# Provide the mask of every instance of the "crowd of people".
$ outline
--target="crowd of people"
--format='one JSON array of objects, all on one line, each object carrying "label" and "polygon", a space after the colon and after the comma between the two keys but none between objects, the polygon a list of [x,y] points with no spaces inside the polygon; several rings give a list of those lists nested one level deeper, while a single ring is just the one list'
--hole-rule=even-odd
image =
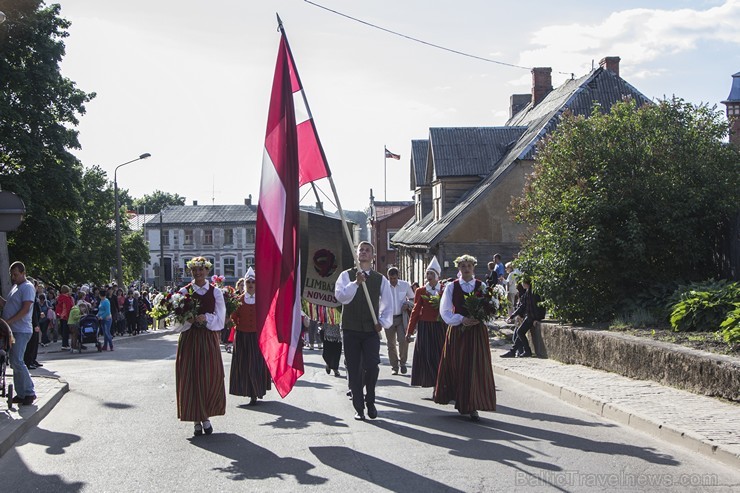
[{"label": "crowd of people", "polygon": [[[486,284],[473,276],[477,260],[468,254],[456,258],[457,278],[440,280],[441,267],[435,257],[426,270],[424,286],[413,285],[399,278],[399,270],[392,266],[385,276],[373,270],[374,248],[369,242],[359,242],[356,253],[359,266],[342,272],[335,285],[335,298],[342,304],[340,317],[329,313],[321,325],[304,314],[307,349],[319,344],[326,364],[326,372],[338,376],[342,353],[356,420],[376,419],[375,390],[379,374],[381,333],[385,334],[392,375],[407,374],[409,343],[415,339],[410,385],[433,389],[432,399],[439,404],[453,403],[458,412],[477,422],[480,411],[496,411],[496,398],[487,326],[469,312],[464,297]],[[194,423],[194,436],[213,433],[211,417],[225,414],[226,390],[221,345],[231,325],[232,356],[228,394],[250,398],[248,405],[255,405],[271,388],[271,377],[260,348],[255,306],[256,274],[251,267],[237,286],[238,305],[227,313],[226,300],[220,287],[208,278],[212,265],[205,257],[195,257],[188,262],[193,281],[178,291],[197,299],[197,312],[180,326],[176,360],[177,418]],[[18,261],[10,269],[14,286],[7,302],[0,297],[4,316],[17,348],[11,356],[17,395],[14,401],[30,405],[36,397],[28,370],[41,366],[36,360],[37,349],[61,337],[63,350],[83,348],[77,335],[80,321],[91,314],[99,319],[104,351],[114,351],[113,337],[149,331],[152,305],[163,296],[154,291],[125,290],[113,286],[61,286],[59,290],[25,277],[25,267]],[[514,333],[514,347],[503,357],[527,357],[533,354],[525,336],[539,312],[530,282],[496,255],[489,265],[488,283],[508,286],[511,318],[519,316],[523,321]],[[0,323],[0,343],[3,335]]]}]

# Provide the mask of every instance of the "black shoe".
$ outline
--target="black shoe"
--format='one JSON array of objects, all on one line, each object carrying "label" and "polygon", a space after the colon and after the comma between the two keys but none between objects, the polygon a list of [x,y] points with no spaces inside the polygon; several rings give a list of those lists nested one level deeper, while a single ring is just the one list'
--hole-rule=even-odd
[{"label": "black shoe", "polygon": [[194,427],[194,436],[201,436],[203,433],[203,427],[201,423],[197,423]]},{"label": "black shoe", "polygon": [[480,420],[480,419],[479,415],[477,411],[472,411],[470,414],[470,420],[476,422]]},{"label": "black shoe", "polygon": [[34,401],[35,399],[36,401],[36,395],[28,395],[30,396],[25,396],[23,399],[22,405],[32,405]]},{"label": "black shoe", "polygon": [[325,366],[325,370],[327,374],[330,374],[331,370],[328,364]]},{"label": "black shoe", "polygon": [[512,349],[507,352],[500,355],[501,358],[512,358],[516,357],[517,353],[516,351]]},{"label": "black shoe", "polygon": [[339,371],[340,370],[334,370],[334,375],[337,377],[341,377],[341,375]]},{"label": "black shoe", "polygon": [[400,370],[402,374],[407,374],[407,367],[405,366],[401,366]]},{"label": "black shoe", "polygon": [[11,402],[14,403],[20,404],[24,402],[24,398],[20,396],[17,395],[12,398]]},{"label": "black shoe", "polygon": [[246,405],[251,406],[255,406],[257,403],[257,398],[255,397],[251,397],[249,403]]},{"label": "black shoe", "polygon": [[350,389],[348,392],[347,390],[346,396],[351,400],[353,396],[352,397],[352,392]]},{"label": "black shoe", "polygon": [[367,403],[367,414],[370,419],[376,419],[378,414],[375,405],[372,403]]},{"label": "black shoe", "polygon": [[392,375],[397,375],[399,374],[399,370],[397,368],[393,368],[392,371]]},{"label": "black shoe", "polygon": [[364,414],[357,412],[356,412],[354,416],[354,419],[358,421],[364,421],[365,419],[365,418]]},{"label": "black shoe", "polygon": [[531,350],[529,351],[524,350],[516,354],[517,359],[518,358],[525,358],[532,357],[532,353]]},{"label": "black shoe", "polygon": [[31,365],[27,365],[28,370],[33,370],[37,369],[37,366],[33,364],[29,364]]},{"label": "black shoe", "polygon": [[43,367],[44,365],[36,361],[35,360],[33,364],[37,367]]},{"label": "black shoe", "polygon": [[203,427],[203,430],[206,435],[208,435],[212,434],[213,430],[213,427],[212,427],[209,422],[209,426],[207,427]]}]

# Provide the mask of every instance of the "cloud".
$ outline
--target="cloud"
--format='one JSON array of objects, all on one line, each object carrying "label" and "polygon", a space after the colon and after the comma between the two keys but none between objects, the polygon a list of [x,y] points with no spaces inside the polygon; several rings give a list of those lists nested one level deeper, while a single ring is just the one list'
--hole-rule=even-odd
[{"label": "cloud", "polygon": [[598,24],[573,24],[548,26],[536,31],[532,37],[533,49],[522,52],[518,63],[527,66],[552,66],[554,78],[557,71],[574,72],[577,76],[587,71],[604,56],[616,55],[629,62],[629,76],[639,75],[646,78],[661,69],[642,66],[666,56],[694,50],[701,42],[720,42],[740,44],[740,0],[728,0],[721,5],[703,10],[688,9],[670,10],[640,8],[614,12]]}]

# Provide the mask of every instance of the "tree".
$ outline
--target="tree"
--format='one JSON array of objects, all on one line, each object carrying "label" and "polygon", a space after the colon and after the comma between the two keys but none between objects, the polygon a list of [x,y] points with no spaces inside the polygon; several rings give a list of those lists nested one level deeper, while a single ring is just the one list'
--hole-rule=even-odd
[{"label": "tree", "polygon": [[181,197],[177,193],[173,194],[157,190],[150,195],[145,195],[141,198],[133,200],[133,209],[137,211],[145,209],[147,214],[154,214],[158,213],[166,206],[181,206],[185,204],[185,197]]},{"label": "tree", "polygon": [[608,320],[624,306],[625,301],[645,293],[653,284],[707,279],[721,275],[719,248],[740,202],[740,159],[737,152],[722,142],[727,133],[727,123],[715,108],[692,105],[676,98],[640,108],[631,100],[613,105],[609,114],[602,114],[597,107],[589,118],[567,115],[539,149],[533,173],[529,176],[522,198],[514,200],[512,210],[517,220],[530,225],[519,261],[521,268],[532,275],[538,290],[552,305],[552,311],[563,319],[576,322]]},{"label": "tree", "polygon": [[33,272],[53,273],[69,254],[73,243],[69,241],[74,235],[80,199],[79,191],[82,178],[82,165],[68,150],[79,148],[78,133],[74,127],[78,124],[77,116],[85,113],[85,105],[96,95],[78,90],[73,81],[61,75],[59,64],[65,53],[64,39],[70,23],[59,16],[60,5],[45,6],[39,0],[0,0],[0,8],[8,17],[0,27],[0,142],[0,180],[4,189],[15,192],[24,200],[27,210],[24,221],[17,231],[9,234],[9,248],[12,258],[23,259]]}]

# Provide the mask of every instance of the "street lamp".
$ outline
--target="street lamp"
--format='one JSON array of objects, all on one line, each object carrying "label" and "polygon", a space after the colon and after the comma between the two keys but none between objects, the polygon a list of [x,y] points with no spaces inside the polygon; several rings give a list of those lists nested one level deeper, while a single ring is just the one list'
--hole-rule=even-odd
[{"label": "street lamp", "polygon": [[114,191],[115,213],[116,241],[116,258],[117,262],[116,271],[116,281],[119,288],[123,288],[122,271],[121,235],[120,228],[120,207],[118,198],[117,175],[117,170],[121,167],[134,162],[151,157],[151,153],[144,153],[137,158],[118,165],[114,170]]}]

